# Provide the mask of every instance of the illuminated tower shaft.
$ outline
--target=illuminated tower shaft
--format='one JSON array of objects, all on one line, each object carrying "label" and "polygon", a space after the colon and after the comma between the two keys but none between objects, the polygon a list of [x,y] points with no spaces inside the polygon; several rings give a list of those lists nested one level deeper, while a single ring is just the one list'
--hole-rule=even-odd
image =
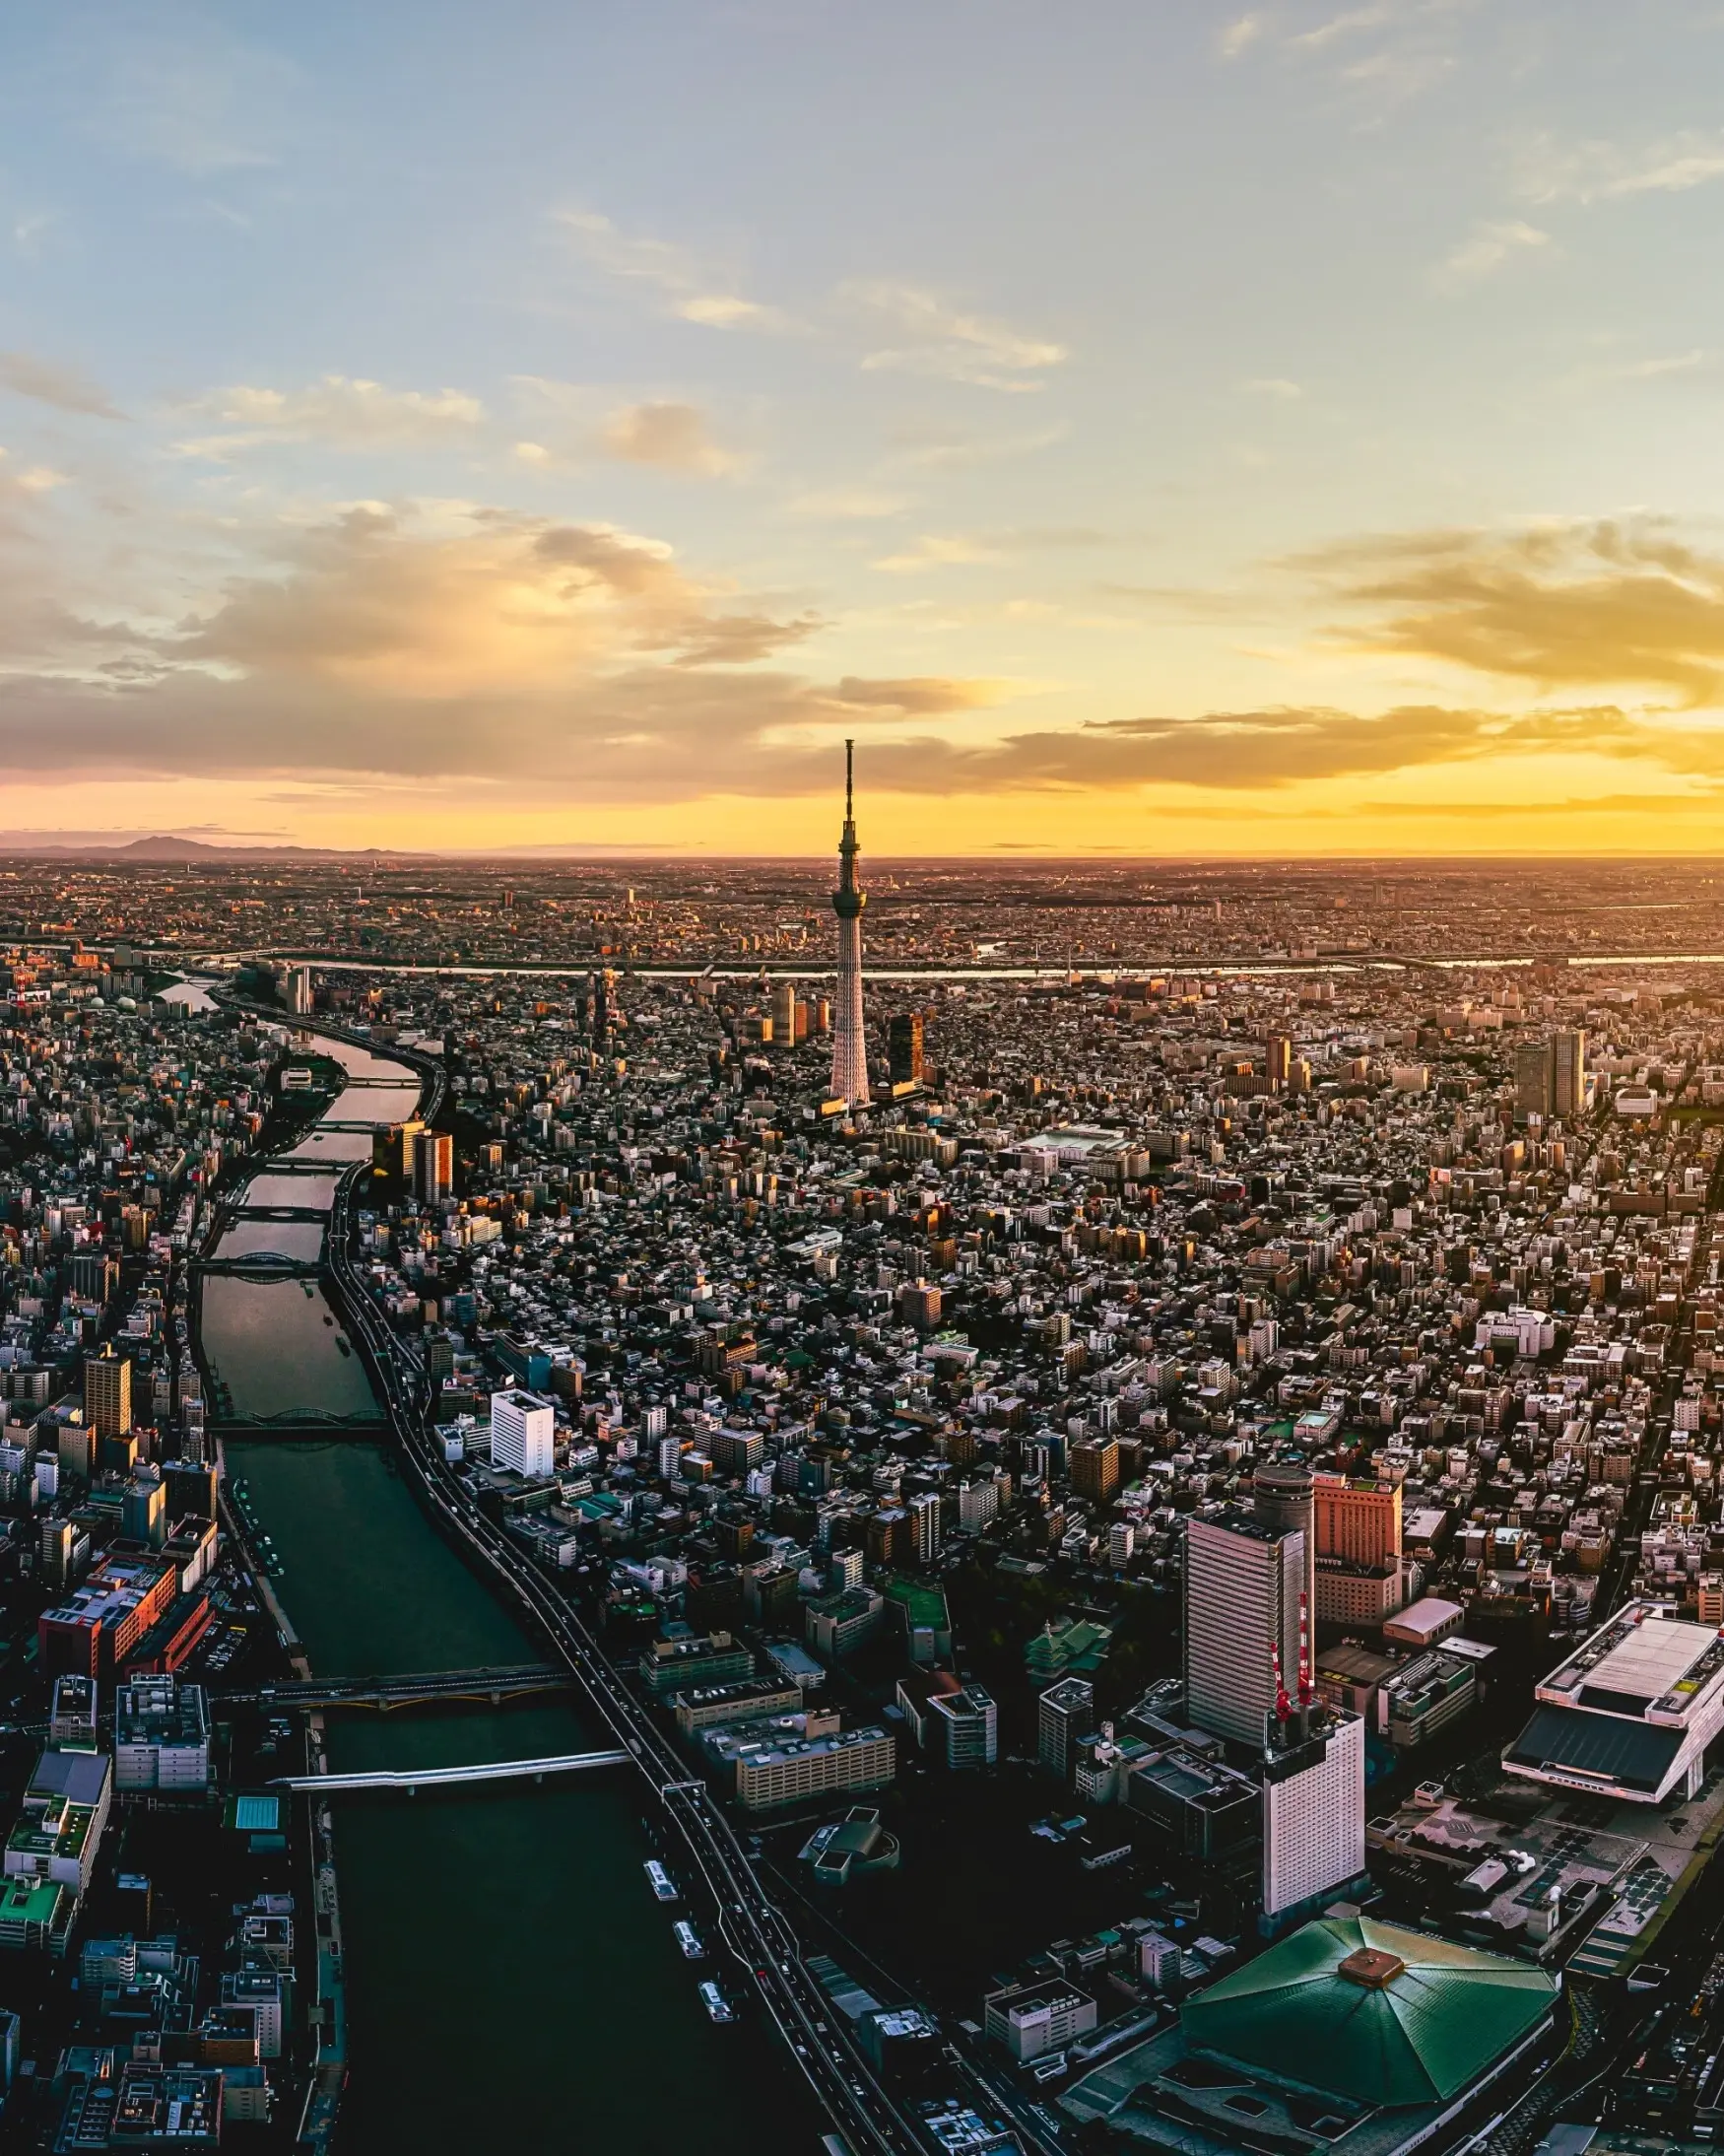
[{"label": "illuminated tower shaft", "polygon": [[862,973],[861,916],[867,901],[857,874],[859,847],[853,815],[853,742],[846,741],[846,813],[839,849],[839,881],[831,902],[837,920],[837,978],[834,1005],[832,1095],[853,1105],[866,1105],[870,1100],[865,1038]]}]

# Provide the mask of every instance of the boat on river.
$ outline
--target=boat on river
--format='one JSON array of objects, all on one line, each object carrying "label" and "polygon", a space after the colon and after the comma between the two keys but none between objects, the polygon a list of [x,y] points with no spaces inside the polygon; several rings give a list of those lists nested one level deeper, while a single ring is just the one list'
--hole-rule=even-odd
[{"label": "boat on river", "polygon": [[703,1958],[705,1953],[704,1945],[692,1922],[683,1919],[674,1925],[674,1934],[686,1958],[693,1960]]},{"label": "boat on river", "polygon": [[726,1999],[717,1983],[711,1980],[705,1980],[698,1987],[701,2000],[711,2020],[720,2024],[732,2022],[737,2018],[734,2006]]},{"label": "boat on river", "polygon": [[673,1902],[679,1898],[677,1888],[665,1866],[656,1859],[650,1859],[643,1866],[655,1897],[662,1902]]}]

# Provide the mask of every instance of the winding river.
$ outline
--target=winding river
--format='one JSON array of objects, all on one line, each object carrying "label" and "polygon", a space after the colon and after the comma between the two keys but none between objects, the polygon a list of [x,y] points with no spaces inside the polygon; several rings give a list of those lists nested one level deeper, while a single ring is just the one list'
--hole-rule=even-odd
[{"label": "winding river", "polygon": [[[696,1994],[704,1966],[686,1961],[643,1876],[645,1785],[622,1772],[558,1783],[408,1795],[365,1793],[341,1799],[334,1826],[347,1958],[351,2070],[338,2146],[358,2153],[410,2148],[422,2156],[598,2151],[624,2156],[758,2156],[761,2149],[819,2151],[821,2123],[801,2083],[758,2024],[712,2025]],[[543,1651],[442,1539],[399,1477],[367,1378],[314,1279],[256,1280],[216,1272],[205,1279],[201,1343],[238,1416],[375,1416],[377,1435],[354,1426],[328,1438],[229,1436],[228,1473],[243,1477],[282,1563],[277,1592],[318,1675],[389,1674],[540,1660]],[[313,1222],[262,1221],[259,1206],[326,1214],[358,1122],[397,1120],[416,1096],[414,1072],[346,1043],[327,1043],[351,1077],[320,1134],[253,1177],[240,1218],[215,1254],[312,1254]],[[595,1742],[565,1695],[497,1709],[332,1715],[330,1760],[335,1770],[449,1764],[572,1752]]]}]

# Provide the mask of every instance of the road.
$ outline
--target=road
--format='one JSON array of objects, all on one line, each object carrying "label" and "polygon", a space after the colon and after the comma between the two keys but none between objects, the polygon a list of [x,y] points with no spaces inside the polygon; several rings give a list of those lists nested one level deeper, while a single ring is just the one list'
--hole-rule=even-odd
[{"label": "road", "polygon": [[728,1948],[750,1972],[763,2005],[799,2063],[820,2102],[857,2156],[923,2156],[925,2145],[839,2025],[839,2017],[804,1967],[797,1935],[764,1891],[722,1811],[703,1782],[694,1781],[572,1608],[499,1527],[481,1513],[468,1489],[443,1458],[427,1416],[428,1386],[419,1357],[377,1311],[351,1259],[355,1176],[349,1174],[338,1187],[328,1238],[329,1264],[351,1337],[363,1347],[379,1386],[408,1473],[475,1562],[500,1579],[567,1665],[595,1712],[651,1785],[719,1912],[719,1928]]}]

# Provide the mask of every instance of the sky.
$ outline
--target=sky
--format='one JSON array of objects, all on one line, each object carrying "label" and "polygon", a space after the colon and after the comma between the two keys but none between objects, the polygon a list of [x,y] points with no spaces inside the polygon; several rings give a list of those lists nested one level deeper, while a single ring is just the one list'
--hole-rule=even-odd
[{"label": "sky", "polygon": [[1306,856],[1715,851],[1724,786],[1724,0],[64,0],[0,12],[0,831],[48,839],[172,831],[249,843],[824,854],[836,843],[844,738],[855,737],[862,842],[873,855]]}]

